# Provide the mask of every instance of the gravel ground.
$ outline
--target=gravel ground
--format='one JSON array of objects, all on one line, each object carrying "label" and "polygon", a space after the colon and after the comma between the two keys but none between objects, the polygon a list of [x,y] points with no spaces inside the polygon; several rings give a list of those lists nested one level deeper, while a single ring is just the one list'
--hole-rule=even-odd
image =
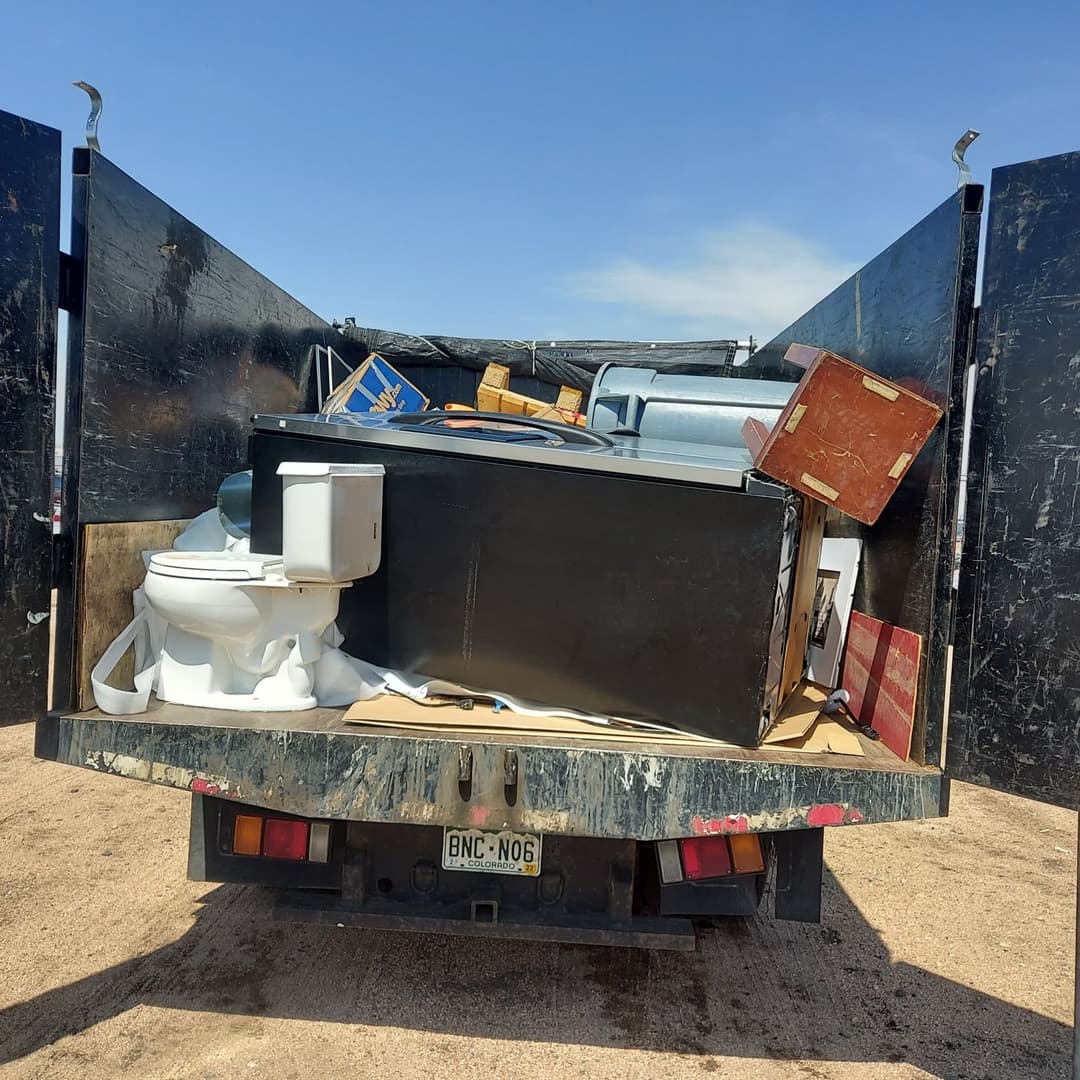
[{"label": "gravel ground", "polygon": [[286,926],[270,921],[271,895],[252,887],[199,885],[185,881],[188,799],[181,793],[34,760],[29,725],[0,730],[0,1075],[18,1077],[302,1078],[319,1077],[610,1077],[622,1080],[693,1077],[1025,1080],[1067,1076],[1071,1043],[1076,817],[1072,813],[956,784],[952,816],[944,821],[828,830],[824,922],[819,927],[777,923],[764,915],[707,932],[695,954],[669,954]]}]

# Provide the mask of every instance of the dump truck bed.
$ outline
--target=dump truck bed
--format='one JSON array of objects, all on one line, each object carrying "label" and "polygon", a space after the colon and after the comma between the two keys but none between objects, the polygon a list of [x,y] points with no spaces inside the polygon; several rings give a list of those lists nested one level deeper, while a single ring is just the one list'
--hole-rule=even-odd
[{"label": "dump truck bed", "polygon": [[768,831],[937,817],[947,811],[947,782],[939,769],[902,761],[877,743],[860,736],[864,757],[763,748],[752,750],[724,746],[590,741],[545,735],[367,729],[345,721],[342,709],[317,709],[300,713],[238,713],[156,703],[147,714],[122,718],[93,711],[56,715],[40,728],[38,754],[65,763],[307,817],[407,824],[509,827],[575,836],[645,840],[721,832]]}]

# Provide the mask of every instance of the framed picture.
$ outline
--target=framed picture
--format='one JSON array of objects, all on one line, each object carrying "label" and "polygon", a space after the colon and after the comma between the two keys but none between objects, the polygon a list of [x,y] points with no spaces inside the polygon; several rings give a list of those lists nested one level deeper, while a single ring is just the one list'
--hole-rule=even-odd
[{"label": "framed picture", "polygon": [[861,541],[854,539],[825,538],[823,542],[816,585],[809,641],[809,656],[808,677],[812,681],[831,688],[837,685],[840,663],[848,628],[861,554]]},{"label": "framed picture", "polygon": [[825,649],[827,645],[829,628],[832,624],[835,610],[835,596],[840,577],[839,571],[819,567],[814,598],[812,623],[810,633],[811,648]]}]

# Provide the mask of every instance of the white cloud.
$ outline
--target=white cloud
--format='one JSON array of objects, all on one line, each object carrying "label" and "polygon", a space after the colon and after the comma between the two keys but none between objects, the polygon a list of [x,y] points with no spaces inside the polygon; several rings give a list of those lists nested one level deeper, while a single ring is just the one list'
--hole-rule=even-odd
[{"label": "white cloud", "polygon": [[740,223],[729,227],[703,231],[682,260],[665,265],[651,265],[635,258],[621,258],[602,268],[570,274],[569,286],[578,297],[596,302],[630,306],[677,320],[689,336],[744,336],[751,333],[760,341],[766,341],[801,315],[858,269],[858,264],[831,258],[792,232],[755,223]]}]

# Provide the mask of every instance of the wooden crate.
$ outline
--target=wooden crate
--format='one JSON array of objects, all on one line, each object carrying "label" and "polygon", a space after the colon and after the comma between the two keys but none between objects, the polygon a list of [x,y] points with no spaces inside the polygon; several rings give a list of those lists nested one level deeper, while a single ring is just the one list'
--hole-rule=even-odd
[{"label": "wooden crate", "polygon": [[[483,380],[477,390],[477,407],[479,411],[534,417],[538,419],[550,420],[585,427],[585,416],[576,410],[525,396],[487,381],[491,368],[498,368],[504,372],[508,370],[495,364],[489,364]],[[581,405],[581,392],[564,387],[560,390],[559,401],[575,402]]]}]

